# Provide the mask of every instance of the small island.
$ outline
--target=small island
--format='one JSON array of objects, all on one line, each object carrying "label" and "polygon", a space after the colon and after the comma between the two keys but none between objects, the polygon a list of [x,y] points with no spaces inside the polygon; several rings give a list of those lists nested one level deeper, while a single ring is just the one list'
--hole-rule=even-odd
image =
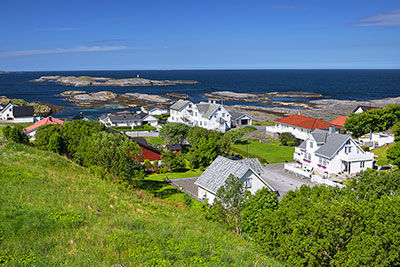
[{"label": "small island", "polygon": [[62,85],[69,86],[81,87],[96,86],[117,86],[122,87],[145,86],[168,86],[180,84],[198,84],[198,81],[188,80],[153,80],[141,78],[128,78],[120,79],[101,77],[79,76],[42,76],[37,79],[31,80],[31,82],[55,82]]}]

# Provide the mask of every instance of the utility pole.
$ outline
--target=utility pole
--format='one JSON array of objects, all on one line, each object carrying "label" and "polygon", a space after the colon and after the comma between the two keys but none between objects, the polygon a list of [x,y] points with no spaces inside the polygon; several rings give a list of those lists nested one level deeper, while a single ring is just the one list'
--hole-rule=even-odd
[{"label": "utility pole", "polygon": [[248,143],[247,141],[246,146],[247,150],[246,148],[247,154],[247,160],[249,158],[248,155]]}]

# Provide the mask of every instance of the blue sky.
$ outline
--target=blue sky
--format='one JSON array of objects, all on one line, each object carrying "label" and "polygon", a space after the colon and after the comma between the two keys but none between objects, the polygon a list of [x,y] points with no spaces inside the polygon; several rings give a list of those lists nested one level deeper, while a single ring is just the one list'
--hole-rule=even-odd
[{"label": "blue sky", "polygon": [[135,69],[325,69],[351,68],[400,69],[400,0],[306,0],[298,1],[288,0],[254,1],[218,0],[208,1],[175,0],[87,1],[62,1],[2,0],[0,4],[0,70],[112,70]]}]

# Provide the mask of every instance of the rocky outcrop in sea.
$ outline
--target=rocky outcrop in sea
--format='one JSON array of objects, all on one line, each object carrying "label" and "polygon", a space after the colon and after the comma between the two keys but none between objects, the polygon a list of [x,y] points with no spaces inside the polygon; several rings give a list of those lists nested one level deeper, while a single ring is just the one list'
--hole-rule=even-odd
[{"label": "rocky outcrop in sea", "polygon": [[132,78],[118,79],[102,77],[78,76],[42,76],[37,79],[31,80],[31,82],[55,82],[62,85],[69,86],[81,87],[94,86],[119,86],[123,87],[144,86],[167,86],[181,84],[195,84],[199,83],[198,81],[188,80],[153,80],[141,78]]}]

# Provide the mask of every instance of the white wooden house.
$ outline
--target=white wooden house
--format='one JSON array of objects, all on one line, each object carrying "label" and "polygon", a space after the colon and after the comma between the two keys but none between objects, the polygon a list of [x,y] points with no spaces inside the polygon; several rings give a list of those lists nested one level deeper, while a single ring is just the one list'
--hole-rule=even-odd
[{"label": "white wooden house", "polygon": [[123,111],[125,112],[111,113],[110,113],[106,115],[100,116],[99,121],[107,127],[115,126],[116,127],[130,127],[139,126],[147,124],[157,128],[158,124],[158,119],[153,116],[150,115],[142,112],[143,113],[135,113],[127,111]]},{"label": "white wooden house", "polygon": [[9,120],[15,123],[30,123],[34,122],[34,110],[33,106],[21,106],[14,104],[10,102],[0,110],[0,114],[1,120]]},{"label": "white wooden house", "polygon": [[170,107],[170,117],[168,118],[168,122],[173,122],[184,123],[190,126],[197,126],[211,130],[216,130],[221,132],[225,132],[234,126],[232,125],[236,122],[239,126],[246,125],[251,125],[252,119],[250,116],[243,114],[235,113],[236,117],[234,118],[230,112],[221,104],[217,104],[216,102],[201,102],[197,104],[187,100],[179,100]]},{"label": "white wooden house", "polygon": [[213,204],[218,190],[223,186],[226,180],[231,174],[243,181],[247,190],[248,190],[253,194],[264,187],[268,187],[272,191],[276,190],[261,177],[262,167],[258,159],[233,160],[220,156],[218,156],[213,162],[197,180],[194,184],[198,186],[198,198],[203,200],[207,199],[209,204]]},{"label": "white wooden house", "polygon": [[364,171],[368,168],[373,168],[374,160],[374,153],[366,152],[349,135],[339,134],[332,131],[325,131],[316,129],[301,143],[301,145],[295,148],[294,157],[297,167],[306,170],[323,177],[327,177],[333,174],[338,174],[353,175]]}]

